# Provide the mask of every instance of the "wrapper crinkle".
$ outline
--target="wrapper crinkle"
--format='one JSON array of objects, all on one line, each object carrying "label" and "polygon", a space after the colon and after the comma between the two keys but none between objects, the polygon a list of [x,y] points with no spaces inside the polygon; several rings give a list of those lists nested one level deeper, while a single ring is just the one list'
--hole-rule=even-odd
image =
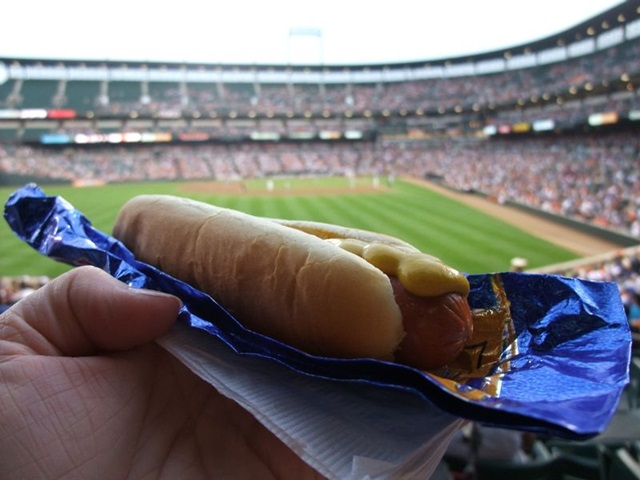
[{"label": "wrapper crinkle", "polygon": [[345,360],[311,356],[272,339],[246,330],[212,298],[151,266],[140,262],[116,239],[95,229],[87,218],[62,198],[48,196],[36,185],[28,185],[13,193],[5,205],[5,218],[18,237],[46,256],[76,266],[90,264],[135,287],[162,290],[179,296],[185,304],[180,318],[184,325],[221,341],[236,355],[278,363],[309,378],[338,380],[337,389],[346,381],[349,385],[363,384],[380,390],[401,391],[424,400],[425,408],[436,407],[446,413],[486,424],[578,439],[595,436],[605,429],[614,413],[628,378],[631,338],[617,287],[614,283],[588,281],[566,277],[509,272],[468,276],[471,287],[469,301],[472,309],[482,309],[478,338],[456,362],[437,372],[425,372],[402,365],[366,359]]}]

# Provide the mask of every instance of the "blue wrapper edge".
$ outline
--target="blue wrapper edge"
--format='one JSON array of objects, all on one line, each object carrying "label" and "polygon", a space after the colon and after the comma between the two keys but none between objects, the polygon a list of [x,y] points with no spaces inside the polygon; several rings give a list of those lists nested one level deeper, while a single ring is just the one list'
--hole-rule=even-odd
[{"label": "blue wrapper edge", "polygon": [[[488,289],[490,275],[498,275],[509,297],[511,312],[517,336],[517,347],[508,360],[510,370],[500,373],[500,395],[477,399],[453,392],[432,376],[413,368],[398,364],[366,359],[336,359],[308,355],[285,344],[246,329],[228,312],[211,297],[149,265],[141,262],[118,240],[94,228],[89,220],[61,197],[47,196],[37,185],[29,184],[13,193],[5,204],[4,218],[18,237],[45,256],[74,266],[94,265],[133,287],[160,290],[179,296],[184,304],[180,317],[182,322],[219,338],[238,354],[251,355],[278,362],[300,373],[339,382],[364,382],[390,388],[412,391],[447,412],[486,424],[579,439],[592,437],[603,432],[616,410],[621,394],[629,380],[628,369],[631,352],[631,337],[617,287],[614,283],[589,281],[565,277],[507,272],[468,276],[472,288],[470,299],[472,306],[480,306],[492,297]],[[512,292],[528,292],[521,296]]]}]

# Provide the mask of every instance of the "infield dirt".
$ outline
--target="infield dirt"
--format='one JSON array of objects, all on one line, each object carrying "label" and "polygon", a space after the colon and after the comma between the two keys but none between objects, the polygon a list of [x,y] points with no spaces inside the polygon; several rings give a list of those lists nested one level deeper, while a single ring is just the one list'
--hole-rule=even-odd
[{"label": "infield dirt", "polygon": [[308,186],[287,188],[281,187],[270,190],[266,188],[247,187],[243,182],[201,182],[186,185],[183,190],[187,192],[198,193],[207,193],[217,195],[236,195],[249,194],[257,196],[288,196],[293,195],[297,196],[332,195],[340,195],[370,193],[378,193],[388,191],[388,187],[382,185],[375,187],[372,185],[358,185],[351,187],[346,186],[342,187],[326,187],[322,186],[316,188]]}]

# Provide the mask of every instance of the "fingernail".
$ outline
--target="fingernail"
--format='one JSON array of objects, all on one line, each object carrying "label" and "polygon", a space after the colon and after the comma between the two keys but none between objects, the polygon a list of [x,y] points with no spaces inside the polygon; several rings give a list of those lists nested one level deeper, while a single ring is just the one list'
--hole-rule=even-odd
[{"label": "fingernail", "polygon": [[129,291],[136,294],[159,298],[169,298],[173,299],[178,302],[180,307],[182,307],[182,302],[179,298],[174,295],[159,291],[148,289],[129,287]]}]

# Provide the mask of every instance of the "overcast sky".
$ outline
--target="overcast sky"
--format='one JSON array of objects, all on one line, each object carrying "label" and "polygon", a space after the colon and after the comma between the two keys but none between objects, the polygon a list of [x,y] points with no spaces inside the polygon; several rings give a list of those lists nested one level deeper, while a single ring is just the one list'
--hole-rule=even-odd
[{"label": "overcast sky", "polygon": [[[618,0],[539,0],[523,2],[516,0],[411,0],[322,0],[318,1],[290,0],[179,0],[174,2],[139,0],[109,0],[102,2],[82,0],[9,0],[3,3],[0,25],[0,57],[225,63],[285,64],[318,63],[333,65],[436,59],[489,51],[540,39],[575,25],[622,2]],[[320,31],[320,35],[301,35],[305,30],[309,33]]]}]

